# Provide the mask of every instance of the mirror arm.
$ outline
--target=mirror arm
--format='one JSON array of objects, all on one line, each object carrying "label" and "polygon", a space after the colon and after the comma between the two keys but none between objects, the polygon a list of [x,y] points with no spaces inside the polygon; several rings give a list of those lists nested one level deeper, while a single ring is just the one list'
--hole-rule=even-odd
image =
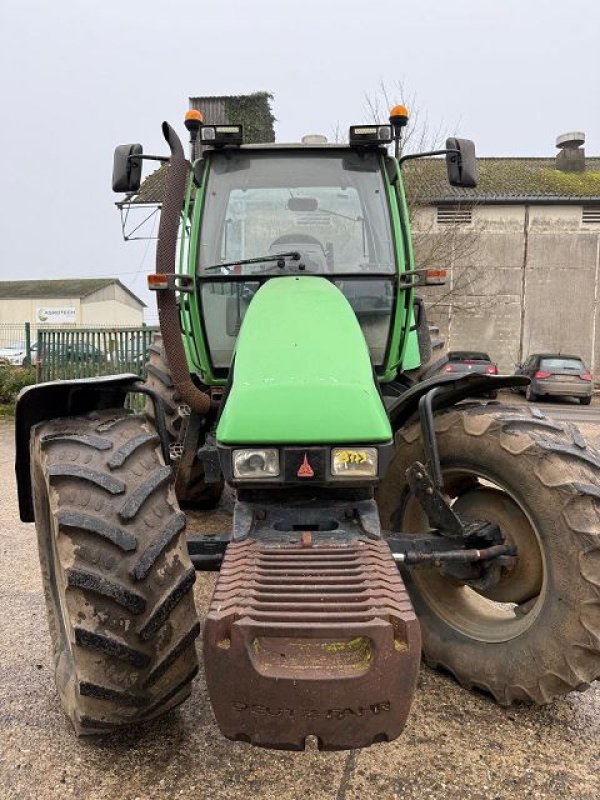
[{"label": "mirror arm", "polygon": [[398,160],[399,166],[406,161],[426,157],[430,157],[434,156],[451,154],[460,155],[460,150],[456,149],[440,149],[442,150],[437,150],[412,154],[408,154],[401,157]]},{"label": "mirror arm", "polygon": [[166,162],[170,161],[170,157],[153,155],[139,154],[141,155],[130,155],[126,158],[129,160],[150,160],[162,162]]}]

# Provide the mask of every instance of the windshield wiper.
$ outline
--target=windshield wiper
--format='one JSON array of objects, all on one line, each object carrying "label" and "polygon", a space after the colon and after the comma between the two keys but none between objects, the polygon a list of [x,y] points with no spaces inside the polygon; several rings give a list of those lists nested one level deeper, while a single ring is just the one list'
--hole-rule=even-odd
[{"label": "windshield wiper", "polygon": [[228,269],[239,266],[250,264],[260,263],[277,262],[277,266],[281,268],[285,267],[285,260],[288,258],[294,261],[299,261],[302,255],[297,251],[292,251],[283,253],[267,255],[260,257],[238,260],[230,262],[226,262],[205,267],[202,271],[206,272],[223,268]]}]

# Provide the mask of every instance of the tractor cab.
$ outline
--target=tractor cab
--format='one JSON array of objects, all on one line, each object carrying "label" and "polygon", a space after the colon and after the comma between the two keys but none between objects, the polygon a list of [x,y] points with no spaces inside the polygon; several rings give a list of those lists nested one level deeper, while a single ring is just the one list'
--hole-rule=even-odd
[{"label": "tractor cab", "polygon": [[376,148],[360,152],[345,146],[249,146],[232,149],[215,149],[205,152],[201,169],[196,168],[200,186],[192,214],[193,266],[199,279],[198,314],[204,321],[207,347],[211,370],[216,377],[223,375],[231,363],[237,336],[250,303],[264,282],[276,276],[318,276],[331,282],[343,293],[358,318],[376,370],[384,370],[396,297],[395,287],[398,272],[405,269],[406,255],[394,229],[390,203],[391,188],[385,166],[385,154]]}]

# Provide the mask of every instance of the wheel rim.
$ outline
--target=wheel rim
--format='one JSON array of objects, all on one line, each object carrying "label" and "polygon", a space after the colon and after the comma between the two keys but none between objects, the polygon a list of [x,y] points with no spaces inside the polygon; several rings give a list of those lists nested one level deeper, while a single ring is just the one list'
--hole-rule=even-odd
[{"label": "wheel rim", "polygon": [[[478,470],[454,468],[443,470],[446,487],[467,486],[466,491],[457,496],[451,491],[456,512],[499,524],[507,540],[517,545],[519,555],[516,567],[505,573],[497,585],[484,592],[476,590],[451,578],[432,568],[411,570],[411,578],[424,602],[453,629],[472,639],[487,642],[503,642],[518,637],[533,624],[542,606],[546,585],[546,568],[540,536],[527,511],[511,491],[491,476]],[[414,533],[428,531],[426,518],[419,504],[412,496],[405,503],[400,524],[403,531]]]}]

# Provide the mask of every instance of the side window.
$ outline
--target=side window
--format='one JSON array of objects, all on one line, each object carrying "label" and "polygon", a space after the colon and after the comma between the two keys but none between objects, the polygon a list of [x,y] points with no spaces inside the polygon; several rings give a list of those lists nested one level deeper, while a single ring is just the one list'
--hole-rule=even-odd
[{"label": "side window", "polygon": [[531,356],[527,361],[525,365],[526,370],[530,370],[534,369],[536,360],[536,356]]}]

